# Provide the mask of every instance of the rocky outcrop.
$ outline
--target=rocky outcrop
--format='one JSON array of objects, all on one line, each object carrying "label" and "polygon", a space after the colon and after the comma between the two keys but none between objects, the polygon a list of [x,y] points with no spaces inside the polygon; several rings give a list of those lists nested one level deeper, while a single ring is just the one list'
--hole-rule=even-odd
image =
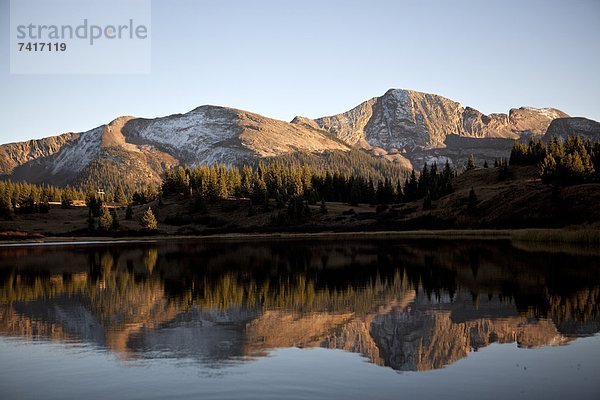
[{"label": "rocky outcrop", "polygon": [[586,118],[578,117],[573,117],[571,118],[561,118],[553,120],[548,128],[543,140],[548,140],[554,137],[564,140],[570,135],[577,135],[593,140],[600,140],[600,123]]},{"label": "rocky outcrop", "polygon": [[314,121],[323,129],[350,144],[365,148],[378,147],[388,150],[393,148],[410,152],[417,148],[443,146],[444,139],[447,133],[461,132],[461,118],[462,108],[459,103],[450,100],[436,95],[406,90],[390,90],[380,97],[373,98],[344,113],[329,117],[318,118]]},{"label": "rocky outcrop", "polygon": [[[318,118],[313,121],[321,128],[351,145],[368,149],[375,147],[383,149],[388,152],[393,151],[410,154],[416,151],[445,147],[445,140],[448,135],[456,135],[475,138],[502,138],[517,139],[523,136],[538,136],[544,134],[551,120],[568,116],[559,110],[548,108],[539,109],[528,107],[513,109],[507,114],[494,114],[486,115],[471,107],[464,108],[461,104],[441,96],[408,90],[392,89],[380,97],[373,98],[344,113],[327,117]],[[306,118],[296,117],[293,122],[307,125],[311,124]]]},{"label": "rocky outcrop", "polygon": [[542,136],[547,130],[552,121],[558,118],[570,117],[567,114],[559,110],[552,108],[543,108],[539,109],[530,107],[522,107],[517,109],[511,109],[509,113],[509,122],[512,130],[520,135],[527,134],[533,136]]},{"label": "rocky outcrop", "polygon": [[469,132],[473,136],[479,138],[485,138],[489,137],[500,138],[518,138],[518,135],[512,132],[509,127],[510,124],[508,115],[504,114],[494,114],[486,115],[470,107],[466,107],[464,110],[462,120],[463,118],[463,132]]},{"label": "rocky outcrop", "polygon": [[49,137],[44,139],[35,140],[31,140],[23,142],[11,143],[0,146],[0,175],[6,175],[12,173],[15,167],[31,162],[53,156],[61,150],[66,145],[71,145],[79,139],[79,134],[75,133],[66,133],[62,135]]},{"label": "rocky outcrop", "polygon": [[315,129],[321,129],[317,123],[313,120],[309,118],[298,116],[297,116],[290,122],[293,124],[302,125]]}]

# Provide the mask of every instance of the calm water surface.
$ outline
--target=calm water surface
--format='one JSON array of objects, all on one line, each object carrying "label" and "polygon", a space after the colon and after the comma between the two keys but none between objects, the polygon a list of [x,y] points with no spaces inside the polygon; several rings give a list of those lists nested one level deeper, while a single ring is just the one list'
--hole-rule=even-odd
[{"label": "calm water surface", "polygon": [[489,398],[600,399],[600,250],[592,249],[529,248],[504,242],[375,240],[363,241],[330,240],[324,241],[209,242],[183,241],[20,247],[0,247],[0,399],[112,398],[117,399],[205,398],[296,399]]}]

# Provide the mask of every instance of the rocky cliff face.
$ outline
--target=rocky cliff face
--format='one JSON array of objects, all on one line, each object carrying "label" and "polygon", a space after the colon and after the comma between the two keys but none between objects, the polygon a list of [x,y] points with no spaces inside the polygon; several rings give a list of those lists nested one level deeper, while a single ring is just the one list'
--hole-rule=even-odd
[{"label": "rocky cliff face", "polygon": [[567,114],[559,110],[552,108],[543,108],[539,109],[530,107],[522,107],[517,109],[511,109],[509,113],[509,125],[512,131],[520,135],[526,135],[539,136],[544,134],[552,121],[558,118],[564,118],[569,117]]},{"label": "rocky cliff face", "polygon": [[460,104],[447,99],[440,96],[405,90],[391,90],[382,96],[371,99],[344,113],[329,117],[318,118],[314,121],[323,129],[350,144],[365,148],[378,147],[388,150],[394,148],[406,151],[411,151],[418,147],[431,146],[443,146],[443,140],[447,133],[461,131],[461,121],[460,117],[462,108]]},{"label": "rocky cliff face", "polygon": [[66,133],[62,135],[49,137],[44,139],[35,140],[31,140],[24,142],[6,144],[0,146],[0,175],[11,173],[15,167],[30,162],[34,162],[37,160],[50,157],[57,153],[65,146],[71,145],[78,140],[80,134],[74,133]]},{"label": "rocky cliff face", "polygon": [[523,136],[542,136],[554,118],[568,117],[566,113],[550,108],[537,109],[528,107],[513,109],[507,114],[494,114],[486,115],[470,107],[464,107],[459,103],[437,95],[393,88],[380,97],[373,98],[344,113],[327,117],[318,118],[313,121],[300,117],[294,119],[294,123],[319,127],[351,145],[369,149],[374,147],[384,149],[386,153],[405,152],[410,159],[413,152],[445,147],[446,136],[453,135],[474,138],[502,138],[517,139]]},{"label": "rocky cliff face", "polygon": [[600,123],[586,118],[578,117],[571,118],[561,118],[553,120],[546,132],[544,139],[548,140],[553,137],[556,137],[564,140],[570,135],[575,135],[582,136],[591,140],[596,140],[600,139]]}]

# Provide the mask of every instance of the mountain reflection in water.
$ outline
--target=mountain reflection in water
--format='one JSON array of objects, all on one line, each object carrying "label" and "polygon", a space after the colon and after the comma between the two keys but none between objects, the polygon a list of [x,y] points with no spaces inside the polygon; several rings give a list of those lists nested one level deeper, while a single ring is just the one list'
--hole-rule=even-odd
[{"label": "mountain reflection in water", "polygon": [[114,352],[122,359],[157,358],[188,358],[211,367],[219,367],[264,356],[273,349],[289,347],[314,347],[333,348],[362,354],[375,364],[403,371],[418,371],[442,368],[491,343],[516,343],[521,347],[556,346],[600,331],[600,257],[591,253],[570,254],[517,249],[507,242],[419,241],[347,241],[193,242],[168,242],[152,244],[0,248],[0,335],[84,343]]}]

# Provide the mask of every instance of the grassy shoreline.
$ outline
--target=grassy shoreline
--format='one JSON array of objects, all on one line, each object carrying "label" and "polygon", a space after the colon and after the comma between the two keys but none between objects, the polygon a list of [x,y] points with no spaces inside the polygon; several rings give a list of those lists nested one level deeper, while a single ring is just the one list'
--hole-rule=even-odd
[{"label": "grassy shoreline", "polygon": [[510,239],[510,231],[505,230],[423,230],[421,231],[370,231],[348,232],[323,232],[289,233],[285,232],[273,233],[231,233],[207,235],[166,235],[162,234],[143,236],[109,237],[91,236],[55,236],[28,238],[24,237],[18,240],[0,240],[0,244],[20,244],[25,245],[29,244],[52,243],[78,243],[91,242],[95,243],[164,241],[173,240],[204,240],[208,241],[227,240],[285,240],[308,239],[381,239],[385,238],[414,239],[444,239],[448,240],[461,239]]},{"label": "grassy shoreline", "polygon": [[165,241],[176,240],[201,240],[205,241],[242,240],[288,240],[327,239],[403,239],[411,240],[422,239],[449,240],[509,240],[517,242],[568,243],[590,245],[600,244],[600,230],[590,229],[569,230],[565,229],[523,229],[519,230],[509,229],[496,230],[492,229],[471,229],[467,230],[431,230],[409,231],[368,231],[346,232],[274,233],[239,233],[204,235],[167,235],[161,234],[146,236],[107,237],[87,236],[25,237],[18,239],[0,240],[0,245],[36,245],[41,244],[98,243],[125,243]]},{"label": "grassy shoreline", "polygon": [[524,229],[515,231],[511,235],[512,241],[521,242],[563,243],[576,244],[600,245],[600,229],[579,229],[575,230],[557,229]]}]

